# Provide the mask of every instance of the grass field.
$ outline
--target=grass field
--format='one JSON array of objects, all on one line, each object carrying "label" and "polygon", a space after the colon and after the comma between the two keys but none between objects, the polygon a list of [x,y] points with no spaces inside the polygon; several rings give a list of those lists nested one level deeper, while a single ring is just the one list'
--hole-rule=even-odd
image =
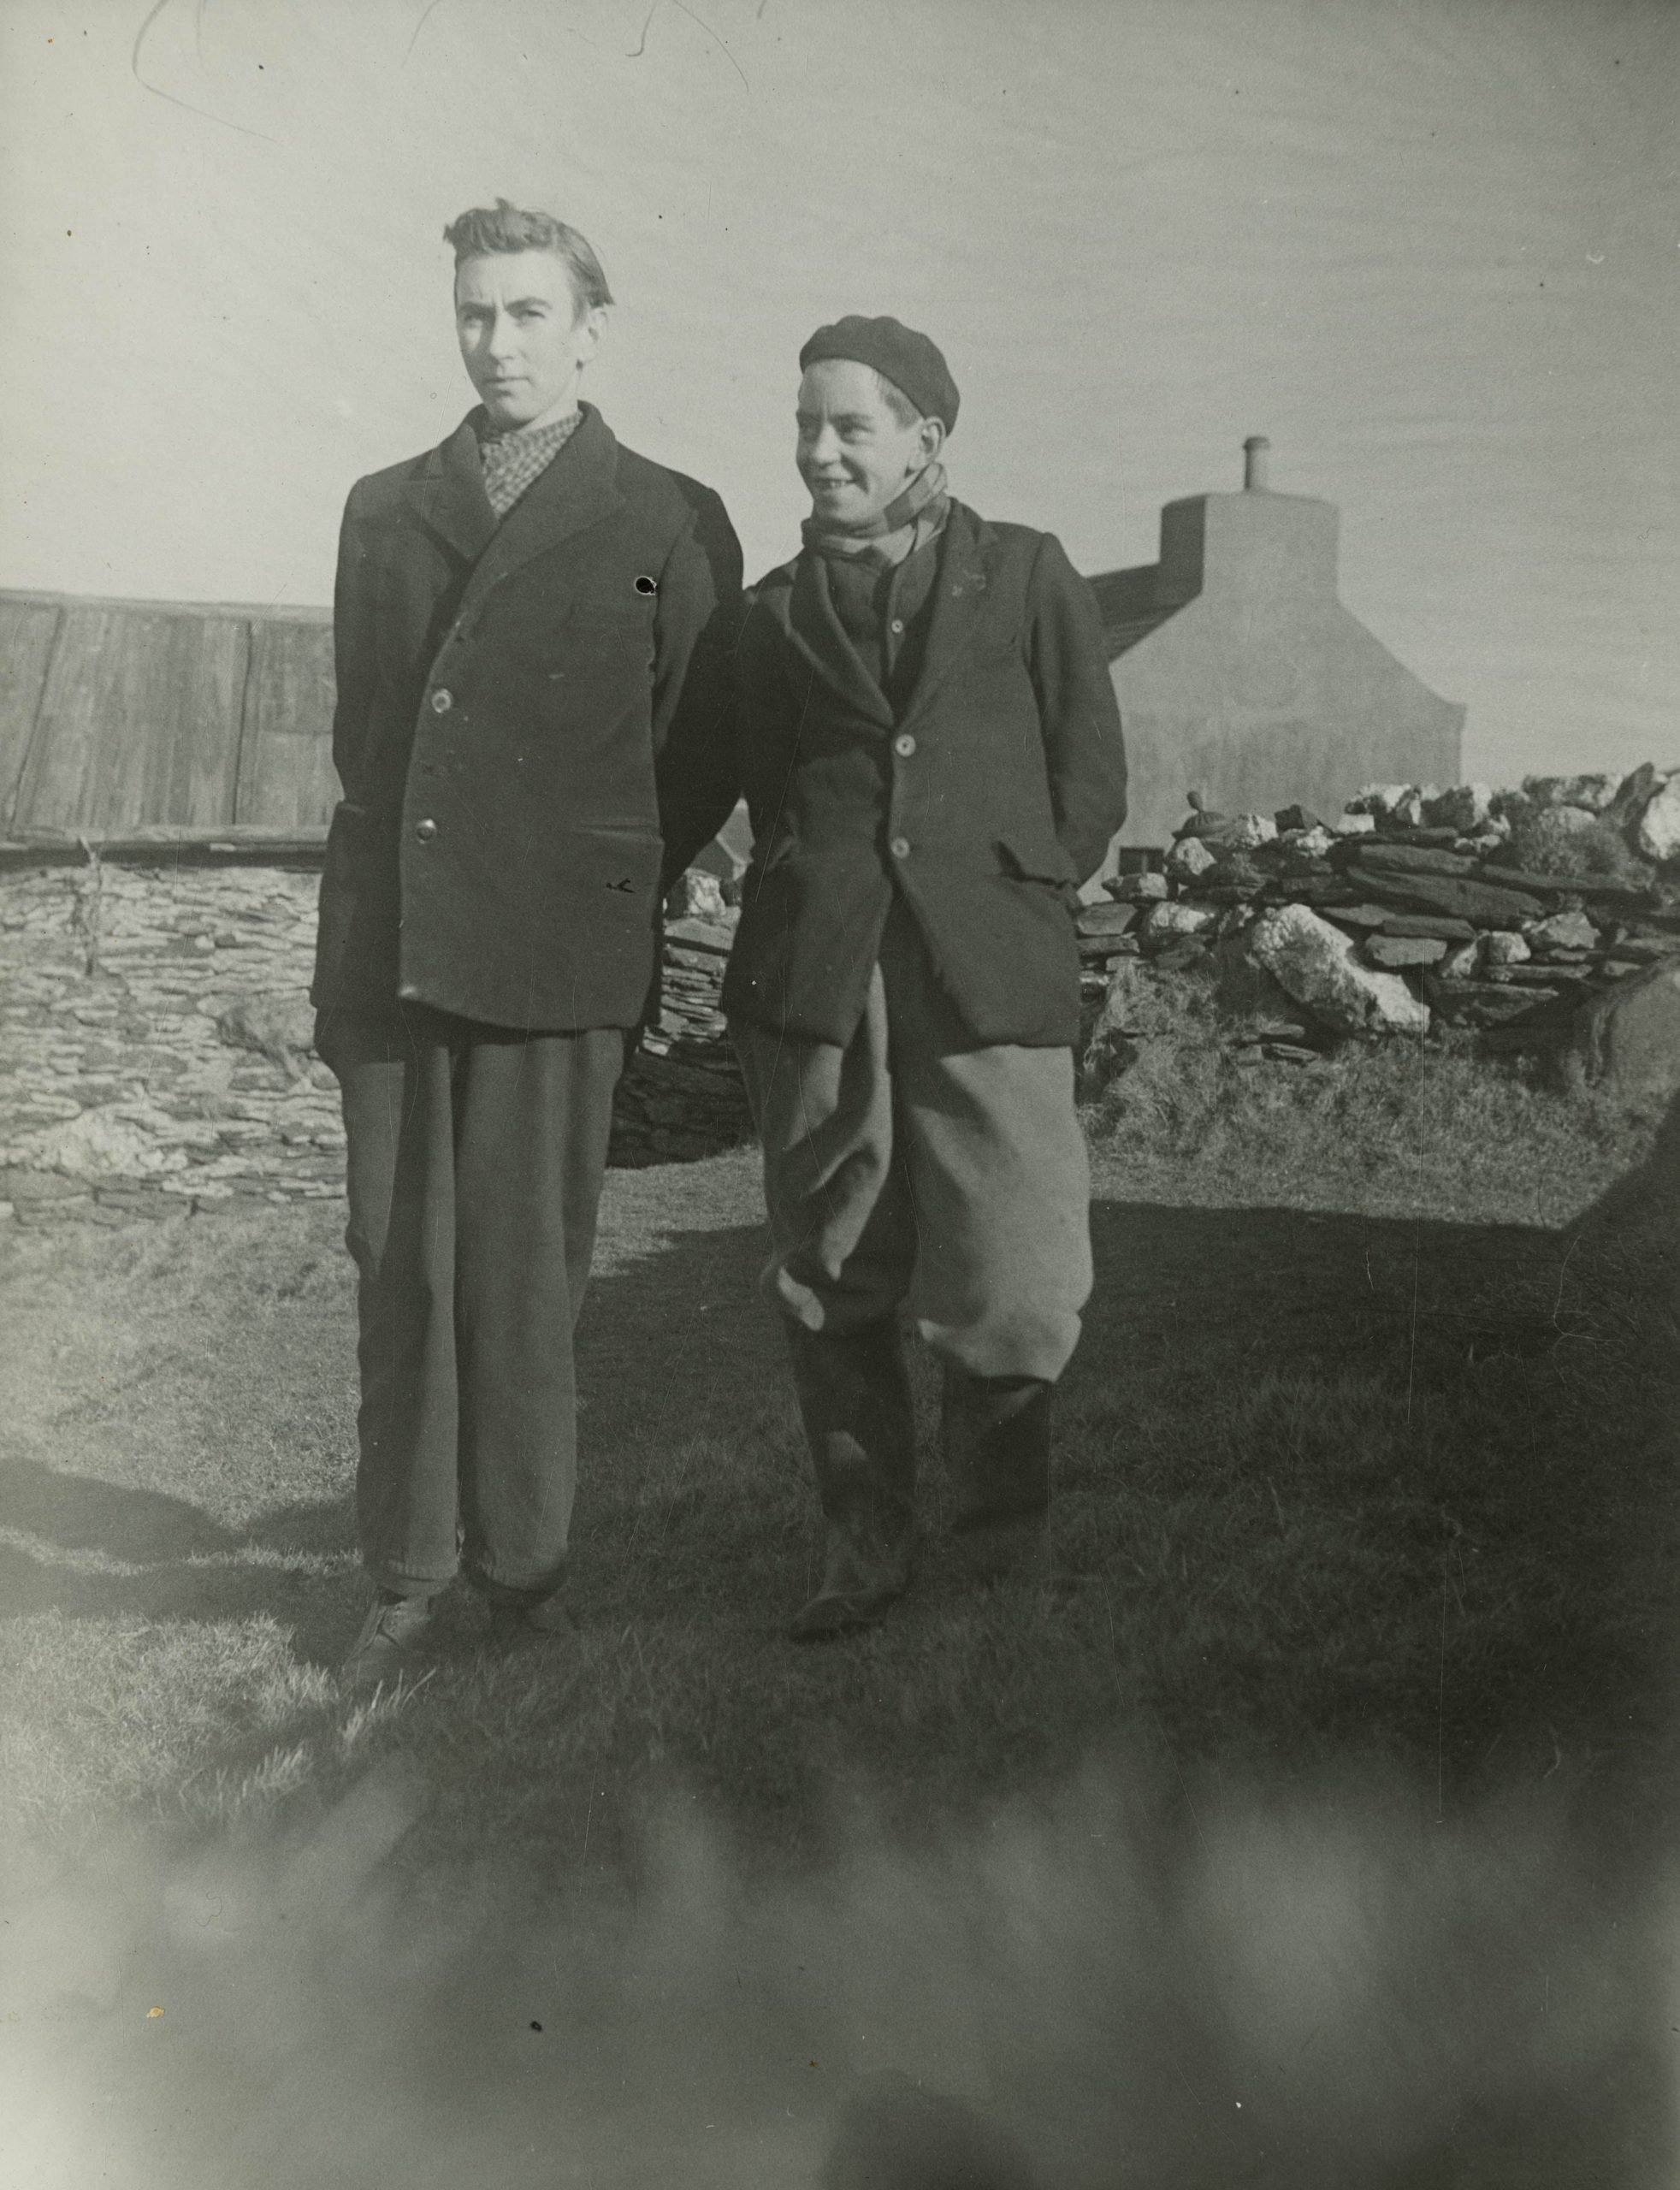
[{"label": "grass field", "polygon": [[17,2183],[808,2182],[836,2103],[876,2069],[981,2099],[1016,2127],[1056,2183],[1655,2184],[1671,2179],[1666,2027],[1677,2021],[1664,1838],[1674,1807],[1672,1392],[1678,1162],[1658,1122],[1438,1053],[1248,1072],[1200,1049],[1128,1075],[1095,1115],[1098,1290],[1062,1403],[1055,1589],[964,1592],[943,1559],[936,1467],[922,1583],[878,1634],[805,1654],[779,1638],[815,1567],[812,1506],[777,1337],[754,1297],[757,1187],[750,1154],[613,1177],[585,1329],[576,1648],[539,1664],[486,1656],[473,1604],[452,1605],[447,1661],[418,1691],[352,1708],[332,1675],[360,1605],[349,1507],[353,1391],[349,1274],[329,1209],[14,1238],[3,1277],[9,1414],[0,1476],[0,1806],[13,1866],[7,2037]]}]

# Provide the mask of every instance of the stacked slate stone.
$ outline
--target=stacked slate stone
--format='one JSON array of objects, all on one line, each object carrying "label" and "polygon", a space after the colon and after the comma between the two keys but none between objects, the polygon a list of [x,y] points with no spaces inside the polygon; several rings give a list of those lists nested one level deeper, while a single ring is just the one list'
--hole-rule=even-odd
[{"label": "stacked slate stone", "polygon": [[1664,775],[1647,765],[1628,777],[1529,778],[1519,791],[1491,792],[1486,786],[1370,785],[1328,823],[1297,806],[1268,815],[1211,814],[1197,800],[1159,870],[1121,876],[1106,885],[1109,902],[1085,908],[1079,918],[1088,1001],[1100,1009],[1119,959],[1141,955],[1160,972],[1207,967],[1238,1009],[1293,1005],[1302,1017],[1293,1040],[1281,1033],[1274,1053],[1314,1058],[1329,1039],[1458,1027],[1480,1030],[1488,1046],[1506,1049],[1557,1047],[1580,1028],[1582,1007],[1653,968],[1680,971],[1680,770]]},{"label": "stacked slate stone", "polygon": [[280,867],[140,868],[93,863],[23,870],[0,876],[0,1218],[45,1224],[77,1217],[112,1225],[136,1216],[341,1198],[345,1141],[333,1074],[311,1055],[312,1021],[305,991],[314,951],[317,877]]},{"label": "stacked slate stone", "polygon": [[739,911],[715,876],[692,870],[682,878],[667,902],[660,1014],[626,1071],[618,1098],[611,1162],[628,1168],[694,1158],[743,1142],[751,1134],[750,1117],[721,1008],[721,986]]},{"label": "stacked slate stone", "polygon": [[[91,861],[80,867],[21,865],[0,874],[0,1223],[123,1222],[134,1218],[343,1197],[345,1141],[334,1077],[313,1052],[313,1016],[307,997],[314,953],[318,875],[306,869],[249,865],[155,867]],[[662,1013],[626,1073],[615,1116],[612,1162],[633,1166],[710,1154],[748,1137],[748,1110],[718,1002],[736,914],[711,876],[685,878],[667,923]]]}]

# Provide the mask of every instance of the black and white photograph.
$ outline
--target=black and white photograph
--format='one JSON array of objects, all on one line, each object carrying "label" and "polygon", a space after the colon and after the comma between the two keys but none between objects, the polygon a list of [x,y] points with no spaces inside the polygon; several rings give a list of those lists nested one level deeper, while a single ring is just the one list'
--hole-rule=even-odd
[{"label": "black and white photograph", "polygon": [[0,2190],[1662,2190],[1680,2181],[1680,0],[0,0]]}]

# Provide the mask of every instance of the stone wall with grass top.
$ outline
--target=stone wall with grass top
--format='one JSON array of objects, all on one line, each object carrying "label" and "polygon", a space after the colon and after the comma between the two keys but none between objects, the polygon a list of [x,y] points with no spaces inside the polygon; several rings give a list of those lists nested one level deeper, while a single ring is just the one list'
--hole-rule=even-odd
[{"label": "stone wall with grass top", "polygon": [[1459,1034],[1493,1051],[1569,1051],[1586,1074],[1644,1094],[1680,1087],[1680,772],[1644,766],[1627,776],[1530,778],[1520,787],[1369,785],[1329,820],[1295,806],[1271,814],[1216,814],[1197,800],[1159,867],[1116,877],[1079,917],[1088,1037],[1087,1080],[1126,1069],[1139,960],[1156,976],[1194,975],[1214,991],[1239,1040],[1263,1057],[1312,1066],[1347,1042]]}]

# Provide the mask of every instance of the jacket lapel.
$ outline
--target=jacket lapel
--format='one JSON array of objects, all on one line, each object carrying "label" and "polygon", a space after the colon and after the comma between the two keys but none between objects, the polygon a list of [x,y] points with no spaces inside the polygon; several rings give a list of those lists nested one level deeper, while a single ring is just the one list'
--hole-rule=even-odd
[{"label": "jacket lapel", "polygon": [[948,522],[920,672],[902,713],[906,722],[925,707],[971,643],[979,621],[988,604],[992,572],[999,542],[996,533],[978,514],[954,500]]},{"label": "jacket lapel", "polygon": [[405,494],[419,518],[465,560],[476,562],[496,532],[497,522],[485,490],[474,431],[469,417],[442,445],[428,454],[417,473],[405,483]]},{"label": "jacket lapel", "polygon": [[468,607],[518,567],[623,507],[625,500],[616,486],[618,443],[595,408],[584,403],[581,423],[559,453],[501,521],[482,553],[463,595],[463,608]]},{"label": "jacket lapel", "polygon": [[884,728],[890,728],[894,718],[890,703],[869,674],[839,621],[827,588],[820,582],[816,557],[804,551],[794,563],[792,587],[778,599],[785,610],[787,632],[794,649],[856,711]]}]

